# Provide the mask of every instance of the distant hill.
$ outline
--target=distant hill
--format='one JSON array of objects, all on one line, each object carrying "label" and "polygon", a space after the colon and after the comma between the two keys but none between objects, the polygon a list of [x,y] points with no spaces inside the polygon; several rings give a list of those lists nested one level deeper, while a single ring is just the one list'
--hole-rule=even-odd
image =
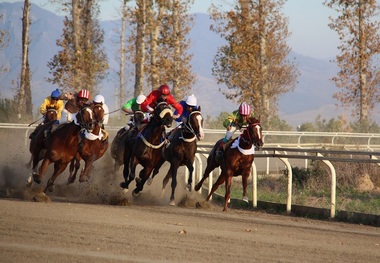
[{"label": "distant hill", "polygon": [[[292,92],[282,96],[279,101],[279,109],[280,117],[293,126],[309,121],[313,122],[318,113],[327,119],[334,117],[339,113],[334,106],[335,101],[331,98],[336,88],[327,80],[336,74],[337,68],[328,61],[302,56],[292,51],[291,57],[295,57],[301,74],[296,89]],[[233,111],[238,105],[226,99],[218,90],[223,86],[218,86],[212,77],[211,72],[213,58],[217,51],[217,47],[224,43],[220,37],[209,30],[211,21],[206,14],[196,13],[195,18],[195,24],[190,34],[190,38],[192,42],[190,52],[194,54],[192,63],[193,69],[197,76],[197,80],[192,91],[196,96],[204,114],[214,117],[223,111]],[[32,89],[33,103],[36,110],[43,98],[55,88],[45,80],[49,75],[47,63],[58,50],[55,43],[62,33],[62,22],[63,18],[32,4],[31,9],[31,16],[32,22],[30,34],[30,65],[32,72]],[[10,71],[0,77],[0,90],[2,98],[13,96],[12,81],[18,81],[20,71],[22,2],[16,3],[0,3],[0,9],[5,15],[5,24],[0,26],[8,29],[11,33],[11,42],[0,56],[1,61],[7,65]],[[118,63],[115,58],[118,47],[114,42],[119,40],[117,33],[119,21],[104,21],[100,23],[105,32],[105,46],[111,68],[109,75],[104,81],[100,92],[104,95],[111,111],[118,107],[115,103],[115,89],[118,85],[117,80]],[[127,83],[126,91],[131,95],[133,83]]]}]

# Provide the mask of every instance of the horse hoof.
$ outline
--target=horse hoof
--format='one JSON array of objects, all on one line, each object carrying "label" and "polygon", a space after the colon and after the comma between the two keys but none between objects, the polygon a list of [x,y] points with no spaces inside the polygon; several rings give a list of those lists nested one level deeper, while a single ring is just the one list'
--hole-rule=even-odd
[{"label": "horse hoof", "polygon": [[169,204],[171,206],[175,206],[175,201],[173,200],[171,200]]},{"label": "horse hoof", "polygon": [[249,203],[248,197],[246,196],[245,195],[242,199],[244,202]]},{"label": "horse hoof", "polygon": [[136,189],[132,192],[132,194],[134,197],[138,197],[140,194],[140,192],[137,192]]},{"label": "horse hoof", "polygon": [[197,185],[195,185],[194,189],[195,191],[199,191],[201,186],[200,187],[197,183]]},{"label": "horse hoof", "polygon": [[55,188],[55,187],[56,186],[52,185],[47,188],[49,192],[53,192]]},{"label": "horse hoof", "polygon": [[128,190],[128,186],[127,183],[123,182],[121,182],[120,185],[121,188],[126,189]]},{"label": "horse hoof", "polygon": [[191,184],[187,184],[186,186],[186,190],[190,192],[191,192],[192,188],[191,190]]},{"label": "horse hoof", "polygon": [[33,179],[35,183],[40,184],[41,184],[41,179],[40,179],[38,174],[34,173],[33,174]]},{"label": "horse hoof", "polygon": [[129,191],[129,189],[127,188],[123,188],[122,192],[125,194],[127,194]]},{"label": "horse hoof", "polygon": [[151,175],[146,182],[149,187],[152,183],[153,179],[152,177],[151,179]]}]

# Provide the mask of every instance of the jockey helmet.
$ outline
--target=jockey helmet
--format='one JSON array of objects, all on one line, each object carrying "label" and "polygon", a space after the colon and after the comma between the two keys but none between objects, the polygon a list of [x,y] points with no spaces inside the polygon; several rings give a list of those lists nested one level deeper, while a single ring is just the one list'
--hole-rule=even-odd
[{"label": "jockey helmet", "polygon": [[104,104],[105,102],[105,98],[101,95],[96,95],[93,101],[95,103]]},{"label": "jockey helmet", "polygon": [[82,89],[84,90],[80,90],[77,96],[79,97],[77,98],[83,98],[88,99],[90,98],[90,94],[88,90],[86,90]]},{"label": "jockey helmet", "polygon": [[146,97],[145,95],[141,94],[142,95],[137,96],[136,100],[137,104],[141,104],[142,103],[145,101]]},{"label": "jockey helmet", "polygon": [[247,116],[251,114],[251,107],[247,104],[244,102],[239,106],[239,113],[244,116]]},{"label": "jockey helmet", "polygon": [[159,91],[161,95],[169,95],[170,93],[170,89],[168,85],[164,84],[165,85],[162,85],[159,87]]},{"label": "jockey helmet", "polygon": [[188,96],[186,100],[186,104],[189,106],[194,107],[197,105],[197,100],[195,96],[194,95],[193,93],[192,95]]},{"label": "jockey helmet", "polygon": [[54,90],[51,94],[51,98],[56,99],[58,99],[59,98],[61,94],[57,88],[56,90]]}]

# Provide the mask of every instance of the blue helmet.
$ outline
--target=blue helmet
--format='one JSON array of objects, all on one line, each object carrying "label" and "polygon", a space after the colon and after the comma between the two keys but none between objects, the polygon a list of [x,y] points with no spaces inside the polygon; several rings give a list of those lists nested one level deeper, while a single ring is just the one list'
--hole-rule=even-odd
[{"label": "blue helmet", "polygon": [[59,98],[61,94],[59,90],[58,89],[54,90],[51,94],[51,98],[57,98],[58,99]]}]

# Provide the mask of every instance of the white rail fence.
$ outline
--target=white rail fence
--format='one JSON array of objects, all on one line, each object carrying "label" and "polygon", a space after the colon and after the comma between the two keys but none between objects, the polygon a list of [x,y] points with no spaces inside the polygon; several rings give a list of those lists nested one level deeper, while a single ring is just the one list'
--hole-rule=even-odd
[{"label": "white rail fence", "polygon": [[[266,160],[265,173],[269,174],[270,162],[271,158],[277,158],[283,162],[288,172],[287,194],[286,207],[287,213],[291,213],[292,187],[292,166],[289,159],[295,159],[304,160],[304,167],[306,168],[309,160],[320,160],[329,167],[331,176],[331,192],[330,215],[331,219],[335,217],[336,193],[336,171],[331,161],[363,163],[375,163],[380,164],[380,134],[348,133],[298,132],[280,131],[263,131],[265,148],[255,153],[255,162],[253,163],[251,172],[252,176],[253,207],[257,207],[257,173],[256,160],[262,158]],[[206,136],[204,141],[198,143],[198,150],[194,164],[195,166],[195,174],[194,179],[200,180],[203,174],[203,164],[207,158],[210,151],[215,142],[224,136],[225,130],[219,130],[205,129]],[[29,141],[28,136],[34,129],[36,125],[29,126],[26,124],[0,123],[0,131],[4,129],[21,129],[25,130],[25,145],[27,148]],[[211,172],[208,181],[208,192],[211,190],[213,182],[213,176]],[[111,134],[115,134],[121,127],[108,127],[107,129]],[[185,168],[185,175],[188,176],[188,172]]]}]

